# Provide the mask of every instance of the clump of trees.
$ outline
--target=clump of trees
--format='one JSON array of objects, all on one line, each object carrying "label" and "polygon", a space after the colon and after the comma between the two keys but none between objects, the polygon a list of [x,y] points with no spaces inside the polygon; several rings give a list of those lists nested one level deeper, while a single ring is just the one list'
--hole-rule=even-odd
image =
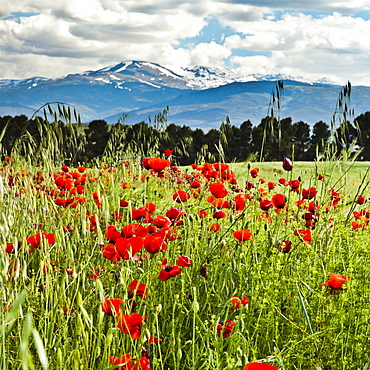
[{"label": "clump of trees", "polygon": [[[161,116],[162,124],[141,122],[131,125],[120,122],[109,126],[105,120],[94,120],[73,130],[73,146],[71,138],[71,124],[65,124],[60,121],[54,122],[52,129],[59,131],[61,145],[69,146],[67,152],[74,152],[70,156],[71,164],[88,162],[105,154],[111,156],[118,152],[131,151],[143,155],[149,155],[155,150],[161,152],[168,148],[174,150],[174,156],[179,165],[187,165],[202,160],[217,160],[221,154],[225,160],[239,162],[249,160],[279,161],[294,154],[295,161],[313,161],[320,153],[324,155],[329,143],[334,144],[337,151],[350,148],[364,148],[359,159],[370,160],[370,111],[356,117],[353,123],[346,121],[334,130],[321,120],[312,126],[302,121],[294,122],[290,117],[279,119],[272,117],[264,117],[256,127],[248,120],[242,122],[239,127],[231,124],[228,119],[220,125],[219,129],[210,129],[207,133],[198,128],[193,129],[185,125],[179,126],[173,123],[163,124],[166,117]],[[10,156],[15,146],[19,144],[19,140],[31,141],[34,148],[41,145],[46,126],[51,126],[48,122],[39,116],[28,119],[25,115],[0,117],[0,135],[3,154]],[[27,151],[28,146],[23,146],[23,151]]]}]

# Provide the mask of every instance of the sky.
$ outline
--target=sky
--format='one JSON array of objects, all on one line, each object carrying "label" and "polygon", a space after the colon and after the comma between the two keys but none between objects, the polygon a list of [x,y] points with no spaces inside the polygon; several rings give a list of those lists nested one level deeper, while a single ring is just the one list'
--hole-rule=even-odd
[{"label": "sky", "polygon": [[370,85],[370,0],[192,0],[188,1],[170,0],[0,0],[0,79],[20,79],[38,76],[52,78],[101,68],[128,60],[148,61],[175,68],[200,65],[227,67],[242,75],[283,73],[315,80],[325,77],[343,86],[348,80],[354,85]]}]

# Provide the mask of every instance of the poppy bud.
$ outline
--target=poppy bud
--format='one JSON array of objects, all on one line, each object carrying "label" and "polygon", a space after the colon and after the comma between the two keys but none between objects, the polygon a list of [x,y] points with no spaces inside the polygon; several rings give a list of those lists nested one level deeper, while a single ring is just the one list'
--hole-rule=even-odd
[{"label": "poppy bud", "polygon": [[291,171],[293,166],[292,163],[292,162],[289,158],[285,157],[283,160],[283,166],[282,164],[283,169],[287,171]]}]

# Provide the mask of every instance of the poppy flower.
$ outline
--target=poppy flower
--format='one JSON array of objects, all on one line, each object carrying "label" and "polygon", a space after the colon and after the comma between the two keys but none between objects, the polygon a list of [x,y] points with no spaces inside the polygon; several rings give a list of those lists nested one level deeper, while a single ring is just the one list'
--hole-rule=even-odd
[{"label": "poppy flower", "polygon": [[26,238],[26,242],[31,245],[31,251],[39,247],[41,243],[41,240],[46,240],[49,245],[53,244],[55,242],[55,238],[54,234],[46,232],[42,232],[44,233],[38,233],[32,236]]},{"label": "poppy flower", "polygon": [[120,366],[113,369],[114,370],[132,370],[132,359],[130,354],[125,354],[121,356],[109,356],[108,359],[111,365],[115,365]]},{"label": "poppy flower", "polygon": [[267,199],[261,199],[260,202],[260,208],[264,211],[268,211],[271,207],[272,209],[273,205],[272,201],[271,201]]},{"label": "poppy flower", "polygon": [[292,245],[292,242],[289,240],[281,240],[277,243],[277,247],[281,252],[286,253],[288,253],[291,249]]},{"label": "poppy flower", "polygon": [[122,199],[118,202],[120,203],[120,207],[127,207],[129,203],[126,201]]},{"label": "poppy flower", "polygon": [[167,227],[171,226],[172,223],[170,219],[169,218],[162,215],[158,215],[154,217],[152,222],[156,227],[160,228]]},{"label": "poppy flower", "polygon": [[294,231],[294,235],[299,237],[308,244],[311,244],[312,237],[310,228],[306,230],[300,230]]},{"label": "poppy flower", "polygon": [[241,305],[246,306],[249,304],[249,299],[245,296],[244,296],[240,299],[238,296],[234,295],[231,300],[231,305],[232,303],[231,309],[233,310],[237,310]]},{"label": "poppy flower", "polygon": [[288,183],[286,179],[284,178],[280,178],[279,180],[279,184],[284,185],[284,186],[288,185]]},{"label": "poppy flower", "polygon": [[145,249],[148,253],[153,254],[157,253],[161,251],[165,251],[167,247],[166,243],[164,241],[164,236],[159,236],[147,235],[144,239],[144,247]]},{"label": "poppy flower", "polygon": [[165,149],[164,152],[164,154],[168,157],[172,155],[173,151],[169,149]]},{"label": "poppy flower", "polygon": [[131,314],[120,314],[117,318],[117,326],[119,330],[123,333],[128,334],[134,339],[139,339],[139,338],[141,334],[141,328],[143,320],[143,316],[137,313],[133,313]]},{"label": "poppy flower", "polygon": [[146,203],[144,207],[150,214],[154,213],[156,209],[156,205],[153,203],[150,202]]},{"label": "poppy flower", "polygon": [[330,289],[330,294],[334,294],[335,292],[336,291],[343,290],[343,285],[351,278],[348,276],[341,275],[334,273],[330,273],[328,281],[321,285],[321,287],[324,286],[328,286],[331,290]]},{"label": "poppy flower", "polygon": [[290,185],[292,190],[296,190],[298,189],[300,185],[300,181],[296,179],[297,180],[293,180],[289,182],[289,186]]},{"label": "poppy flower", "polygon": [[157,344],[163,340],[157,337],[153,337],[153,335],[150,335],[150,337],[148,341],[149,341],[149,343],[153,344]]},{"label": "poppy flower", "polygon": [[127,238],[129,238],[133,236],[137,236],[144,237],[147,233],[147,228],[142,226],[142,225],[134,223],[132,223],[127,225],[122,228],[122,234]]},{"label": "poppy flower", "polygon": [[135,236],[131,238],[125,238],[121,237],[116,240],[116,245],[115,245],[117,252],[123,259],[127,259],[131,258],[136,255],[137,252],[144,246],[144,242],[142,238],[138,236]]},{"label": "poppy flower", "polygon": [[146,284],[142,283],[139,283],[137,279],[135,279],[130,283],[129,288],[130,289],[129,294],[133,296],[133,291],[135,291],[135,295],[140,297],[143,299],[145,299],[147,292],[146,293],[147,287],[146,289]]},{"label": "poppy flower", "polygon": [[222,335],[223,338],[229,337],[234,331],[233,328],[234,327],[236,323],[233,321],[229,320],[225,320],[218,323],[216,328],[217,332],[217,336],[219,337]]},{"label": "poppy flower", "polygon": [[114,225],[107,225],[105,233],[107,239],[111,242],[116,242],[117,239],[121,237],[122,237],[121,233],[118,231]]},{"label": "poppy flower", "polygon": [[253,240],[252,238],[252,234],[250,230],[251,229],[244,229],[242,230],[236,230],[233,234],[233,236],[240,242],[238,243],[242,243],[247,240]]},{"label": "poppy flower", "polygon": [[220,230],[220,225],[217,223],[214,223],[210,224],[207,228],[208,231],[217,232]]},{"label": "poppy flower", "polygon": [[209,188],[210,191],[213,196],[217,198],[221,198],[225,197],[228,193],[223,183],[219,182],[215,182],[217,183],[212,183]]},{"label": "poppy flower", "polygon": [[172,220],[176,220],[186,214],[182,211],[180,209],[176,207],[173,207],[167,211],[165,216]]},{"label": "poppy flower", "polygon": [[168,266],[167,263],[167,258],[163,259],[162,264],[161,270],[159,275],[159,279],[163,281],[167,281],[170,278],[179,275],[181,272],[181,268],[177,266]]},{"label": "poppy flower", "polygon": [[197,189],[201,188],[201,184],[200,180],[194,179],[196,180],[194,180],[190,183],[190,187],[196,189]]},{"label": "poppy flower", "polygon": [[179,256],[176,261],[177,264],[182,267],[188,267],[192,264],[192,260],[189,257],[185,256]]},{"label": "poppy flower", "polygon": [[172,162],[171,161],[159,158],[150,158],[149,160],[148,158],[147,164],[149,167],[151,169],[156,172],[160,172],[164,170],[166,168],[170,166]]},{"label": "poppy flower", "polygon": [[204,210],[203,210],[199,212],[198,215],[200,218],[204,218],[207,217],[207,212]]},{"label": "poppy flower", "polygon": [[115,245],[109,243],[109,244],[104,245],[102,249],[102,253],[103,257],[113,262],[117,262],[121,260],[121,257],[119,253],[118,253]]},{"label": "poppy flower", "polygon": [[218,219],[222,219],[227,217],[225,216],[227,216],[225,212],[221,210],[217,210],[219,211],[215,211],[213,214],[213,218]]},{"label": "poppy flower", "polygon": [[259,168],[253,168],[255,169],[251,169],[250,172],[251,177],[254,178],[258,177],[259,173]]},{"label": "poppy flower", "polygon": [[267,364],[257,362],[253,362],[248,364],[242,369],[245,370],[280,370],[274,366]]},{"label": "poppy flower", "polygon": [[272,197],[271,201],[273,205],[276,209],[281,209],[285,207],[286,202],[285,197],[281,194],[274,194]]},{"label": "poppy flower", "polygon": [[121,304],[125,303],[123,299],[115,298],[105,298],[101,308],[104,313],[108,315],[115,315],[121,312],[122,311]]},{"label": "poppy flower", "polygon": [[359,194],[356,200],[356,203],[360,205],[362,205],[366,202],[366,198],[364,196],[360,195]]},{"label": "poppy flower", "polygon": [[312,187],[308,189],[302,189],[302,198],[305,199],[311,199],[315,197],[317,193],[316,188],[314,187]]},{"label": "poppy flower", "polygon": [[187,202],[187,201],[190,197],[190,196],[187,192],[183,190],[179,190],[173,194],[173,195],[172,199],[178,203],[182,203]]},{"label": "poppy flower", "polygon": [[287,171],[291,171],[293,166],[291,159],[290,159],[286,157],[282,159],[284,160],[283,161],[282,168]]}]

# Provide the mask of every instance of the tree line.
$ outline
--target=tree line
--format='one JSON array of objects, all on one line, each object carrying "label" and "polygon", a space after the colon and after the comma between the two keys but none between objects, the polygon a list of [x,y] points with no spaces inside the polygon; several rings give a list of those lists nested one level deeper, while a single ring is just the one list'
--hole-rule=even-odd
[{"label": "tree line", "polygon": [[[264,117],[258,125],[253,126],[250,120],[245,121],[238,126],[232,125],[228,119],[220,125],[219,129],[213,128],[206,132],[199,128],[193,129],[185,125],[179,126],[173,123],[167,124],[165,115],[161,117],[154,124],[143,122],[131,125],[120,122],[110,126],[105,120],[95,120],[74,129],[73,150],[70,138],[72,126],[61,121],[54,123],[53,130],[60,130],[61,145],[70,146],[69,152],[76,151],[70,158],[72,163],[85,163],[101,156],[124,150],[134,151],[144,156],[149,155],[155,150],[161,153],[166,149],[174,150],[173,157],[178,165],[186,165],[203,160],[208,161],[217,160],[221,157],[228,162],[239,162],[249,160],[279,161],[286,157],[293,157],[297,161],[312,161],[325,152],[329,143],[334,144],[337,151],[352,149],[358,151],[363,148],[359,160],[370,160],[370,111],[356,117],[352,123],[348,121],[342,122],[335,129],[321,120],[312,126],[302,121],[292,123],[291,117],[280,119],[273,117]],[[51,125],[46,120],[40,117],[29,119],[25,115],[0,117],[0,135],[3,154],[10,156],[15,145],[21,140],[31,141],[34,147],[41,143],[44,128]],[[23,151],[27,151],[27,146],[23,146]]]}]

